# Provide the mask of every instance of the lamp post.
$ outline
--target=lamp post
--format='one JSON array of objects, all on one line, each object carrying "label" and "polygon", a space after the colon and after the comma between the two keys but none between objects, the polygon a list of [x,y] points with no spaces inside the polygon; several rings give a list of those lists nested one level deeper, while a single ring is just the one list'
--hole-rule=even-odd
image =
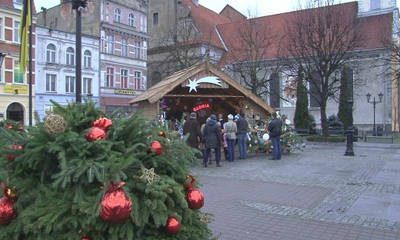
[{"label": "lamp post", "polygon": [[353,125],[353,118],[352,114],[353,106],[353,100],[349,98],[347,107],[348,113],[348,128],[346,131],[347,140],[346,141],[346,145],[345,156],[354,156],[353,143],[354,132]]},{"label": "lamp post", "polygon": [[[371,100],[370,102],[371,94],[369,93],[366,94],[367,102],[372,104],[373,106],[373,110],[374,114],[373,119],[374,117],[373,127],[373,131],[376,131],[376,124],[375,120],[376,106],[377,103],[381,103],[383,98],[383,94],[381,93],[378,94],[379,100],[380,101],[376,101],[375,99],[375,95],[372,102]],[[375,136],[375,133],[374,134]]]},{"label": "lamp post", "polygon": [[81,86],[82,82],[81,78],[82,74],[81,69],[81,59],[82,53],[81,55],[82,47],[82,26],[81,11],[86,7],[87,1],[88,0],[72,0],[72,9],[76,10],[76,102],[78,103],[82,102],[81,97]]}]

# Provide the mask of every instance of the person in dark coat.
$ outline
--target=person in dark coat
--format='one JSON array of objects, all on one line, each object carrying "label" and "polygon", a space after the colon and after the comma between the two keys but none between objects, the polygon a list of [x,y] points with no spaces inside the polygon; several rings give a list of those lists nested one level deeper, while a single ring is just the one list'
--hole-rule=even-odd
[{"label": "person in dark coat", "polygon": [[194,111],[190,114],[190,118],[184,123],[183,130],[183,135],[190,134],[188,139],[187,140],[188,147],[189,146],[193,148],[199,149],[199,141],[200,143],[202,139],[202,135],[200,131],[200,125],[198,121],[196,119],[197,115]]},{"label": "person in dark coat", "polygon": [[247,137],[248,127],[248,123],[243,112],[241,112],[240,115],[239,119],[236,121],[237,129],[237,136],[239,148],[239,152],[240,156],[239,159],[246,159],[247,151]]},{"label": "person in dark coat", "polygon": [[281,143],[282,126],[283,124],[282,120],[277,118],[277,114],[276,112],[272,112],[272,119],[268,126],[268,130],[270,138],[272,143],[273,149],[273,157],[269,159],[272,160],[277,160],[281,159],[282,148]]},{"label": "person in dark coat", "polygon": [[216,166],[221,167],[220,163],[221,155],[221,143],[222,141],[220,124],[217,124],[217,118],[214,114],[210,116],[210,121],[207,122],[204,129],[203,138],[204,143],[205,141],[205,146],[206,150],[204,155],[203,158],[203,166],[207,168],[207,162],[211,153],[211,149],[214,149],[215,153]]}]

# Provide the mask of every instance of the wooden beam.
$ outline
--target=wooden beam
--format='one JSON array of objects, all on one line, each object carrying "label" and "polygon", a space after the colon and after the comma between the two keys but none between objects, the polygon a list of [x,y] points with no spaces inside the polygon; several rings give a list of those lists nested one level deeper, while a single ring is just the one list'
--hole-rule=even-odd
[{"label": "wooden beam", "polygon": [[209,95],[191,94],[190,95],[184,94],[166,94],[168,95],[164,95],[164,97],[172,97],[189,98],[217,98],[215,97],[222,98],[245,98],[245,96],[239,95]]}]

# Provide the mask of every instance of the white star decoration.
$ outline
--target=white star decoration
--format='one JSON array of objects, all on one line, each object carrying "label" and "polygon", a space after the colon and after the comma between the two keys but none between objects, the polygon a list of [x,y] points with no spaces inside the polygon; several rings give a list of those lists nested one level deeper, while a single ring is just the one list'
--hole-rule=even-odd
[{"label": "white star decoration", "polygon": [[196,79],[193,80],[193,82],[190,78],[189,80],[189,84],[185,85],[188,87],[189,87],[189,93],[193,90],[195,90],[197,93],[197,86],[199,86],[197,83]]},{"label": "white star decoration", "polygon": [[205,77],[198,80],[194,79],[193,82],[190,78],[189,80],[189,84],[185,85],[188,87],[189,87],[189,93],[193,90],[195,90],[197,93],[197,87],[198,87],[200,83],[209,83],[214,84],[222,87],[220,78],[213,76],[207,76],[209,77]]}]

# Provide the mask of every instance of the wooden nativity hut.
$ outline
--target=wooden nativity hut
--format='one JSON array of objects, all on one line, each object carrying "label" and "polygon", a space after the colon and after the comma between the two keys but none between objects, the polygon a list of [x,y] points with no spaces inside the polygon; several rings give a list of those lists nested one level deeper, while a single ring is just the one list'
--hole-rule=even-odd
[{"label": "wooden nativity hut", "polygon": [[204,123],[211,114],[222,114],[224,119],[227,120],[227,115],[231,114],[235,115],[243,111],[246,115],[246,117],[253,116],[258,113],[263,118],[270,116],[274,109],[257,96],[252,93],[215,66],[207,61],[176,72],[150,88],[134,99],[130,101],[130,105],[137,105],[139,110],[146,117],[153,119],[157,119],[161,116],[168,120],[175,119],[180,120],[192,112],[196,112],[199,123]]}]

